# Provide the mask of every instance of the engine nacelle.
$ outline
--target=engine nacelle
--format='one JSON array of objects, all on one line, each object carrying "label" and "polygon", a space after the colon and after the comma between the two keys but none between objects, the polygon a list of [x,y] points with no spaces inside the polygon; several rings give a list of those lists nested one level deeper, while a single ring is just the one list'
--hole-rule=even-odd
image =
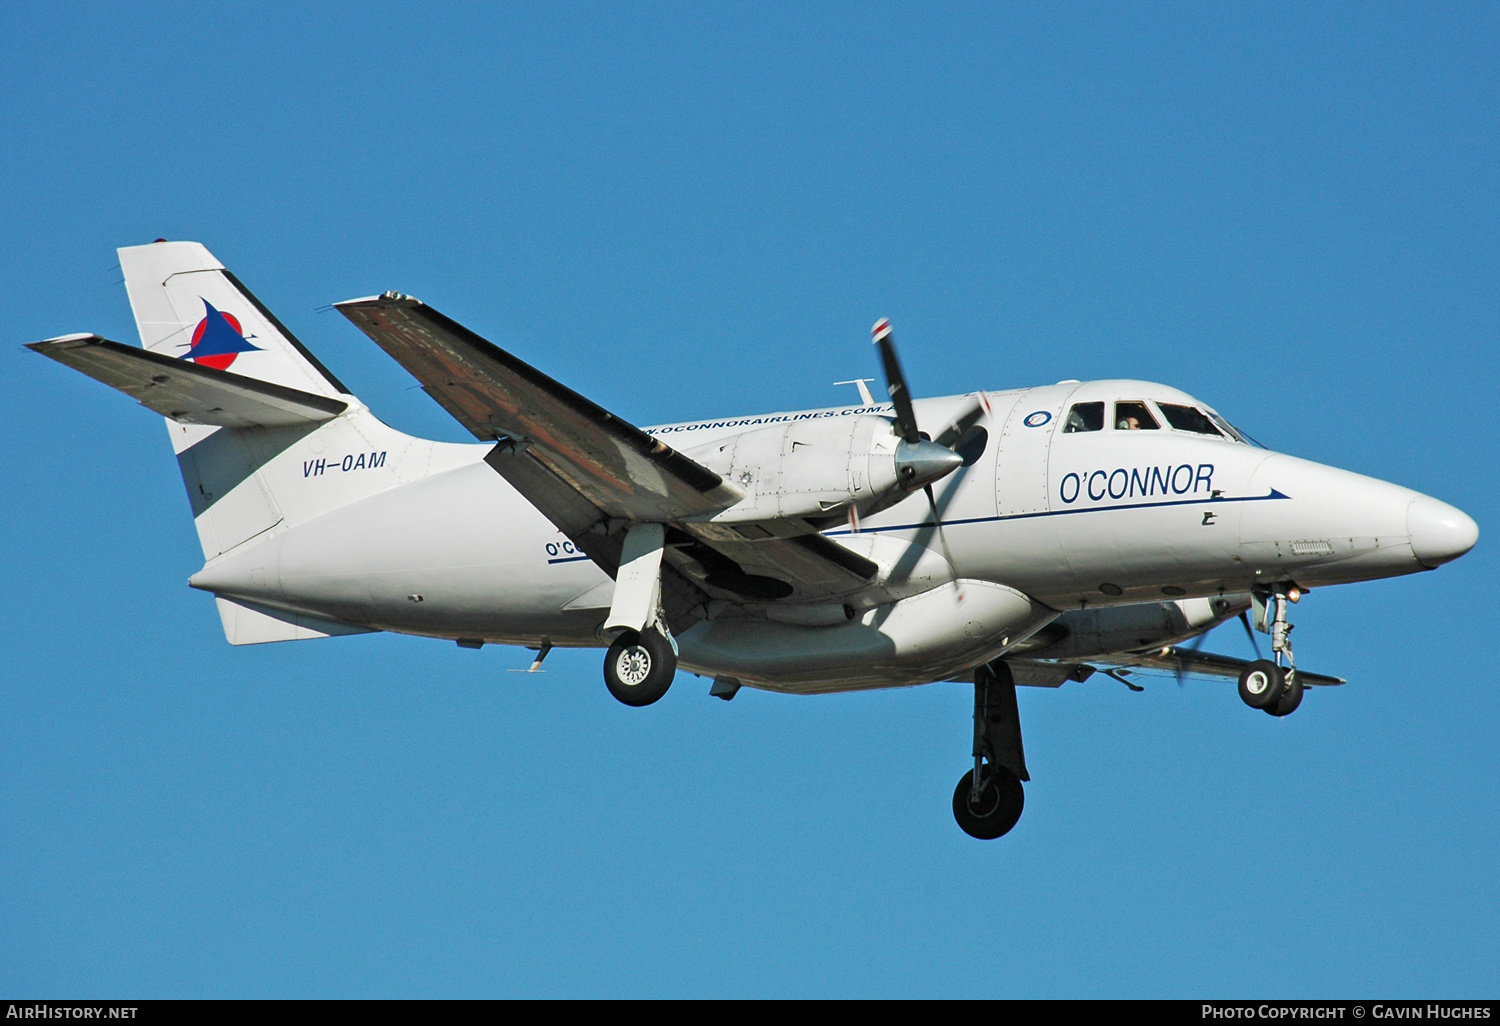
[{"label": "engine nacelle", "polygon": [[711,518],[715,523],[838,516],[853,506],[866,513],[892,503],[913,490],[950,473],[962,464],[962,458],[945,446],[924,440],[909,444],[894,433],[892,422],[882,417],[867,415],[844,418],[788,422],[735,435],[685,451],[686,455],[716,473],[747,497]]},{"label": "engine nacelle", "polygon": [[792,517],[819,517],[836,515],[850,505],[894,489],[897,484],[896,451],[900,440],[893,432],[891,422],[882,417],[867,415],[835,419],[794,421],[748,431],[687,450],[683,453],[711,470],[746,495],[744,500],[711,518],[719,522],[740,522]]},{"label": "engine nacelle", "polygon": [[1231,594],[1216,598],[1198,598],[1067,611],[1020,646],[1011,654],[1040,659],[1086,659],[1113,652],[1137,651],[1180,642],[1201,632],[1206,628],[1233,616],[1250,605],[1249,594]]},{"label": "engine nacelle", "polygon": [[803,692],[917,684],[943,679],[995,658],[1050,622],[1058,613],[1011,588],[989,582],[965,580],[871,609],[842,624],[826,626],[807,626],[743,618],[727,618],[700,622],[678,636],[681,665],[701,673],[734,678],[744,683],[776,690]]}]

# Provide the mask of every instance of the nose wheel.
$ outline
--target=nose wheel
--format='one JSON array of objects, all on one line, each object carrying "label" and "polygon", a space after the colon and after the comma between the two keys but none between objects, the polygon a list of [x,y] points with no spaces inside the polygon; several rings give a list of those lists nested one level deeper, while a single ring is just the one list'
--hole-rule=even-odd
[{"label": "nose wheel", "polygon": [[1288,670],[1269,660],[1256,660],[1242,670],[1239,679],[1238,692],[1245,704],[1277,717],[1283,717],[1296,710],[1302,700],[1304,687],[1294,670]]},{"label": "nose wheel", "polygon": [[1284,717],[1297,709],[1302,700],[1304,687],[1297,673],[1290,638],[1293,625],[1287,621],[1287,604],[1299,600],[1301,592],[1296,586],[1277,585],[1272,590],[1268,600],[1274,604],[1274,615],[1268,629],[1272,636],[1273,660],[1259,659],[1246,666],[1240,673],[1238,691],[1244,704],[1277,717]]}]

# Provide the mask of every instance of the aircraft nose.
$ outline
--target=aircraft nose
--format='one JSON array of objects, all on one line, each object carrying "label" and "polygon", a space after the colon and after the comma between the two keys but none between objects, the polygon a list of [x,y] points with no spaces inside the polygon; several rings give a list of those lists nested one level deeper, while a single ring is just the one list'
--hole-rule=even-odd
[{"label": "aircraft nose", "polygon": [[1427,496],[1419,496],[1410,503],[1407,514],[1408,529],[1411,547],[1418,563],[1430,569],[1464,555],[1476,544],[1479,532],[1475,521],[1457,508]]}]

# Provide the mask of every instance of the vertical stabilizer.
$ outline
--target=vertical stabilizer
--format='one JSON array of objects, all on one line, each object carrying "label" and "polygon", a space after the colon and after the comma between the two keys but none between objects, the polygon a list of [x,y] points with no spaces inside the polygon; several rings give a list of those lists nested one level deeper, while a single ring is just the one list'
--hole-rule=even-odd
[{"label": "vertical stabilizer", "polygon": [[336,397],[348,391],[200,242],[161,242],[117,250],[143,346],[150,351],[316,394]]},{"label": "vertical stabilizer", "polygon": [[[260,537],[281,523],[295,524],[396,483],[395,462],[413,440],[375,421],[345,388],[203,245],[195,242],[163,242],[118,250],[143,347],[157,355],[347,403],[346,413],[321,422],[235,427],[190,422],[195,418],[166,419],[190,502],[205,559],[210,560]],[[324,474],[327,466],[340,470],[345,456],[352,473]],[[316,472],[319,488],[305,484]]]}]

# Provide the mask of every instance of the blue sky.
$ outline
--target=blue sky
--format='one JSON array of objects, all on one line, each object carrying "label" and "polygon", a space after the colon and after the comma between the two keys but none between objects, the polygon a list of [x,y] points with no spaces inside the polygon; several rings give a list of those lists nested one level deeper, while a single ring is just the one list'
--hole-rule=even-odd
[{"label": "blue sky", "polygon": [[[1492,996],[1500,979],[1500,720],[1493,607],[1500,258],[1500,15],[1494,5],[669,5],[119,7],[10,5],[0,15],[0,192],[5,530],[0,542],[0,993],[31,996],[438,995]],[[530,654],[381,635],[232,650],[208,598],[185,587],[200,551],[161,422],[124,398],[19,348],[71,330],[136,341],[113,249],[161,236],[202,240],[387,421],[407,431],[458,441],[467,435],[327,303],[396,287],[426,300],[635,423],[828,405],[853,398],[830,382],[878,373],[866,332],[877,315],[893,318],[914,390],[931,395],[1114,375],[1166,381],[1202,397],[1271,447],[1419,488],[1468,511],[1483,533],[1473,554],[1432,574],[1314,593],[1297,608],[1299,661],[1351,679],[1280,722],[1245,709],[1226,684],[1154,682],[1140,695],[1101,679],[1019,696],[1032,780],[1021,825],[1000,843],[973,843],[953,825],[948,799],[967,762],[971,695],[959,685],[802,699],[746,691],[726,705],[686,674],[658,706],[631,711],[606,695],[595,652],[555,652],[544,676],[518,677]],[[1245,655],[1245,638],[1226,627],[1208,647]]]}]

